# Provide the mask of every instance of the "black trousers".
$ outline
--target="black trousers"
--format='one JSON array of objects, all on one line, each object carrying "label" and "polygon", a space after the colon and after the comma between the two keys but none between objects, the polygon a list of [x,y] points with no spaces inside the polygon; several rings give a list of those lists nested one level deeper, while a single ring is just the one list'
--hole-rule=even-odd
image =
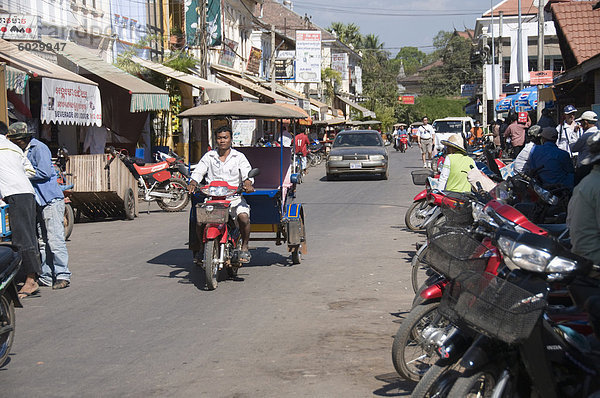
[{"label": "black trousers", "polygon": [[8,212],[11,231],[12,244],[17,247],[22,258],[22,266],[21,271],[25,274],[41,274],[41,263],[37,237],[36,222],[36,207],[35,196],[32,194],[17,194],[8,196],[2,199],[10,206]]}]

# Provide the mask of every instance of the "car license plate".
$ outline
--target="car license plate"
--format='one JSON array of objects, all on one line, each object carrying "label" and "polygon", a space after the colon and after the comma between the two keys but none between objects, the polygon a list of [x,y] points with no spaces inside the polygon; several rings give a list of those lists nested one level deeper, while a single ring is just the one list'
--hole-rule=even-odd
[{"label": "car license plate", "polygon": [[350,163],[350,169],[360,169],[362,168],[362,164],[360,163]]}]

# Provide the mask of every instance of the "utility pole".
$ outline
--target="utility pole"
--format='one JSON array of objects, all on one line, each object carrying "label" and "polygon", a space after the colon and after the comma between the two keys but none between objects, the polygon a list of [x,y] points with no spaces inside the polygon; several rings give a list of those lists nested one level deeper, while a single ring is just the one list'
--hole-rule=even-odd
[{"label": "utility pole", "polygon": [[523,90],[523,74],[522,39],[522,28],[521,5],[521,0],[518,0],[518,19],[517,42],[517,70],[518,76],[519,90]]},{"label": "utility pole", "polygon": [[[539,72],[545,70],[544,59],[544,53],[543,49],[544,43],[544,23],[545,25],[544,16],[544,0],[538,0],[538,42],[537,51],[538,61],[537,68]],[[545,107],[545,104],[539,100],[539,93],[543,86],[541,84],[537,86],[538,88],[537,118],[539,120],[541,116],[543,107]]]},{"label": "utility pole", "polygon": [[[495,44],[494,25],[493,2],[493,0],[490,0],[491,8],[491,37],[492,41],[491,48],[492,72],[492,90],[493,118],[494,122],[497,118],[496,107],[496,78],[495,69],[496,71],[495,64]],[[487,125],[487,119],[486,122]]]},{"label": "utility pole", "polygon": [[499,13],[499,53],[498,58],[500,73],[500,86],[502,87],[504,73],[503,62],[503,13],[501,10]]},{"label": "utility pole", "polygon": [[274,92],[276,91],[275,70],[275,58],[276,50],[275,29],[275,25],[271,25],[271,58],[270,67],[271,87],[271,91]]},{"label": "utility pole", "polygon": [[[483,72],[482,81],[482,119],[481,123],[484,127],[487,123],[487,117],[488,113],[487,108],[488,103],[487,80],[487,57],[484,56]],[[485,48],[487,44],[487,36],[483,36],[483,41],[482,48],[486,49]],[[495,104],[494,107],[495,109]]]}]

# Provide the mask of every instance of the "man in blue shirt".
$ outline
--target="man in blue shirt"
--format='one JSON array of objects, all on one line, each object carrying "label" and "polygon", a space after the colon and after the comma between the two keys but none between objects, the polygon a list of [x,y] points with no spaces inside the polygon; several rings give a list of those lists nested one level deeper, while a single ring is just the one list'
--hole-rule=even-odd
[{"label": "man in blue shirt", "polygon": [[558,133],[555,128],[550,127],[542,128],[541,139],[542,144],[536,146],[532,149],[524,169],[525,173],[535,172],[534,177],[538,178],[543,186],[556,185],[561,185],[572,189],[574,185],[574,168],[568,152],[559,149],[556,144]]},{"label": "man in blue shirt", "polygon": [[65,209],[63,193],[57,182],[57,175],[53,165],[49,148],[42,142],[32,137],[32,133],[22,121],[12,124],[9,128],[8,138],[23,150],[35,170],[35,175],[29,178],[34,188],[37,205],[38,237],[42,266],[42,272],[38,281],[39,285],[51,286],[55,289],[62,289],[68,287],[70,283],[71,273],[68,267],[68,254],[64,236],[64,215]]}]

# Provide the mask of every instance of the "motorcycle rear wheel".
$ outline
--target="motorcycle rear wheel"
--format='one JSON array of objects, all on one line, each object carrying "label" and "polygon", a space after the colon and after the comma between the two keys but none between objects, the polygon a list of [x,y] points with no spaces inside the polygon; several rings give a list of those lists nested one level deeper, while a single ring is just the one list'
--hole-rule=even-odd
[{"label": "motorcycle rear wheel", "polygon": [[428,203],[425,199],[421,199],[423,200],[416,201],[410,206],[405,215],[405,223],[408,228],[413,231],[417,231],[422,229],[423,225],[427,220],[425,217],[421,218],[418,216],[418,212],[428,207]]},{"label": "motorcycle rear wheel", "polygon": [[214,239],[206,242],[204,246],[204,258],[203,262],[205,273],[207,289],[210,290],[215,290],[218,285],[218,274],[219,270],[218,266],[219,252],[219,248],[220,244],[218,240]]},{"label": "motorcycle rear wheel", "polygon": [[187,184],[184,180],[177,178],[172,178],[167,181],[169,188],[165,190],[165,192],[175,194],[176,199],[158,198],[157,202],[160,208],[165,211],[170,212],[177,212],[183,210],[187,205],[189,201],[189,196],[187,193]]},{"label": "motorcycle rear wheel", "polygon": [[73,230],[75,219],[73,208],[71,204],[69,203],[65,203],[65,211],[64,218],[63,222],[65,230],[65,240],[67,240],[70,236]]},{"label": "motorcycle rear wheel", "polygon": [[0,296],[0,329],[7,330],[0,335],[0,367],[3,367],[7,360],[13,343],[15,330],[15,313],[13,299],[7,298],[4,294]]}]

